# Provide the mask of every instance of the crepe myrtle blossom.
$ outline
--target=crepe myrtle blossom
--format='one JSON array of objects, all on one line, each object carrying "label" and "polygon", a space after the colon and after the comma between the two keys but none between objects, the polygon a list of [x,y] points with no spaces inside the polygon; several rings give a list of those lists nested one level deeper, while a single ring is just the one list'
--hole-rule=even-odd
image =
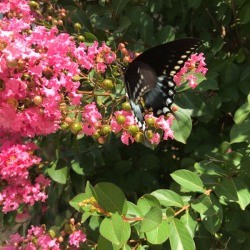
[{"label": "crepe myrtle blossom", "polygon": [[55,27],[49,30],[42,26],[35,26],[30,33],[25,32],[21,33],[13,27],[9,28],[7,24],[11,24],[11,20],[5,20],[0,20],[1,29],[0,30],[0,129],[7,133],[18,133],[24,137],[33,137],[39,135],[45,135],[53,133],[59,129],[62,116],[60,108],[61,103],[68,103],[71,105],[80,105],[81,95],[77,91],[81,83],[75,80],[74,76],[80,75],[81,70],[86,70],[95,69],[102,73],[106,70],[108,64],[112,63],[115,59],[115,53],[104,43],[100,46],[96,41],[91,47],[81,43],[78,47],[68,33],[59,33]]},{"label": "crepe myrtle blossom", "polygon": [[[29,230],[28,228],[27,236],[23,237],[18,233],[11,235],[5,245],[1,247],[1,250],[11,250],[32,249],[30,250],[42,249],[55,250],[64,249],[65,243],[68,244],[69,249],[80,249],[80,243],[84,243],[86,240],[86,234],[81,231],[83,230],[76,230],[70,233],[60,237],[55,237],[56,233],[52,230],[46,231],[46,227],[44,225],[40,226],[33,226],[33,224]],[[63,242],[64,246],[60,245],[61,242]],[[68,241],[62,238],[68,238]]]},{"label": "crepe myrtle blossom", "polygon": [[197,79],[195,75],[195,74],[200,73],[203,75],[205,75],[206,74],[208,69],[204,66],[206,66],[204,54],[202,53],[198,53],[200,54],[194,53],[196,54],[192,54],[188,60],[186,61],[184,65],[176,75],[175,73],[174,80],[178,87],[184,81],[188,81],[189,86],[194,89],[197,85]]},{"label": "crepe myrtle blossom", "polygon": [[40,163],[41,159],[33,153],[37,148],[35,144],[31,143],[27,144],[20,144],[8,145],[4,144],[0,149],[1,149],[0,156],[0,179],[4,180],[10,183],[16,183],[14,184],[20,183],[24,180],[27,180],[29,176],[29,169],[36,165]]},{"label": "crepe myrtle blossom", "polygon": [[[0,5],[0,13],[3,14],[3,18],[1,18],[0,23],[1,28],[10,30],[20,31],[20,32],[24,29],[28,29],[30,28],[30,24],[34,21],[34,17],[31,10],[29,6],[29,2],[26,0],[1,0]],[[8,22],[9,19],[11,19],[11,22]]]},{"label": "crepe myrtle blossom", "polygon": [[79,248],[80,243],[82,243],[86,241],[86,235],[81,231],[83,230],[77,230],[73,232],[69,235],[69,244],[78,248]]},{"label": "crepe myrtle blossom", "polygon": [[174,133],[171,128],[174,117],[171,115],[167,117],[161,116],[159,118],[155,117],[151,114],[148,114],[144,116],[145,122],[145,128],[144,135],[135,120],[134,115],[132,111],[127,111],[123,110],[114,112],[114,115],[111,119],[110,123],[111,129],[114,133],[121,133],[121,140],[124,144],[128,145],[136,141],[138,142],[143,140],[144,136],[150,143],[155,145],[159,144],[161,136],[158,132],[163,133],[163,139],[168,140],[169,138],[174,139]]},{"label": "crepe myrtle blossom", "polygon": [[91,136],[97,131],[98,127],[100,127],[101,126],[102,116],[98,110],[95,103],[94,102],[84,106],[82,113],[82,119],[83,117],[82,126],[82,132],[87,135]]},{"label": "crepe myrtle blossom", "polygon": [[44,249],[57,250],[61,249],[57,238],[53,238],[48,232],[47,233],[44,226],[31,226],[31,228],[29,229],[26,237],[22,237],[17,233],[10,236],[10,238],[6,244],[6,245],[1,248],[3,250],[16,250],[27,249],[31,250],[40,249]]},{"label": "crepe myrtle blossom", "polygon": [[6,142],[2,145],[0,155],[0,180],[6,184],[1,188],[0,195],[0,205],[3,207],[2,210],[5,213],[16,210],[19,206],[23,204],[30,205],[34,205],[38,200],[43,202],[47,199],[47,195],[45,192],[45,188],[50,185],[50,180],[46,178],[41,174],[32,181],[29,178],[29,170],[40,163],[41,159],[33,153],[37,149],[36,145],[32,143],[24,144],[11,144]]},{"label": "crepe myrtle blossom", "polygon": [[8,183],[8,185],[1,190],[0,195],[0,203],[2,206],[2,211],[5,213],[16,210],[18,209],[20,205],[24,205],[24,204],[32,206],[38,201],[45,202],[48,196],[45,192],[45,188],[50,184],[50,180],[46,178],[42,175],[40,175],[32,182],[28,179],[16,184],[17,183]]}]

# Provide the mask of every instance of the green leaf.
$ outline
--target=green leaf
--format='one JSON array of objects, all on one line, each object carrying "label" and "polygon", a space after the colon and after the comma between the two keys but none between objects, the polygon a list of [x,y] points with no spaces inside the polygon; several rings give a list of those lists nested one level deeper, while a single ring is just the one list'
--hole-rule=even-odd
[{"label": "green leaf", "polygon": [[195,231],[198,223],[197,224],[197,219],[194,214],[195,213],[191,213],[190,210],[186,210],[186,213],[182,216],[180,220],[185,226],[189,232],[192,237],[192,239],[195,235]]},{"label": "green leaf", "polygon": [[130,0],[115,0],[117,1],[112,1],[111,3],[112,9],[113,7],[114,15],[116,16],[120,14],[124,9],[127,4],[128,4]]},{"label": "green leaf", "polygon": [[162,214],[161,209],[157,207],[153,207],[144,217],[144,218],[141,222],[140,232],[149,232],[155,229],[159,226],[162,221]]},{"label": "green leaf", "polygon": [[121,32],[128,28],[131,24],[131,20],[127,17],[126,16],[122,16],[119,21],[119,28],[115,30],[117,31],[115,32]]},{"label": "green leaf", "polygon": [[228,202],[237,202],[240,206],[243,211],[246,207],[246,206],[250,204],[250,192],[247,184],[242,181],[242,180],[234,178],[230,178],[232,179],[224,180],[216,186],[214,190],[217,196],[223,199]]},{"label": "green leaf", "polygon": [[199,192],[203,193],[204,191],[204,186],[202,181],[198,175],[188,170],[182,169],[184,170],[178,170],[172,173],[171,176],[175,181],[183,187],[190,191],[195,192]]},{"label": "green leaf", "polygon": [[[127,201],[127,205],[128,209],[127,211],[126,218],[142,218],[143,216],[142,212],[141,211],[134,203]],[[140,221],[135,221],[135,223],[134,224],[139,222]]]},{"label": "green leaf", "polygon": [[232,128],[230,132],[230,142],[233,143],[238,143],[248,141],[250,140],[250,118],[249,120],[245,120],[245,121],[239,124],[235,124]]},{"label": "green leaf", "polygon": [[51,168],[48,169],[48,173],[51,178],[56,182],[62,184],[66,184],[67,178],[68,169],[67,167],[63,167],[59,169],[55,169],[56,167],[55,163]]},{"label": "green leaf", "polygon": [[72,199],[69,201],[69,204],[74,208],[79,211],[80,211],[79,203],[86,199],[90,198],[91,197],[87,194],[85,193],[81,193],[83,194],[80,194],[76,196]]},{"label": "green leaf", "polygon": [[143,212],[143,216],[144,215],[153,207],[159,207],[160,209],[160,203],[157,198],[156,198],[152,195],[146,194],[141,197],[140,198],[137,203],[138,208]]},{"label": "green leaf", "polygon": [[213,205],[213,203],[210,196],[203,194],[202,193],[191,205],[191,207],[196,211],[201,214],[207,215],[211,215],[216,214],[216,210],[214,210]]},{"label": "green leaf", "polygon": [[112,244],[112,242],[111,242],[105,238],[101,235],[100,235],[98,239],[97,246],[97,250],[108,250],[106,249],[113,250],[119,250],[120,248],[121,247]]},{"label": "green leaf", "polygon": [[72,160],[71,162],[71,166],[74,171],[78,174],[80,175],[84,175],[84,173],[83,169],[80,165],[80,162],[75,160]]},{"label": "green leaf", "polygon": [[82,214],[81,223],[83,223],[92,215],[94,214],[90,212],[85,212]]},{"label": "green leaf", "polygon": [[155,229],[152,231],[146,233],[146,237],[148,242],[152,244],[161,244],[165,242],[168,239],[170,231],[170,227],[168,222],[166,221],[162,221],[160,225]]},{"label": "green leaf", "polygon": [[95,192],[94,188],[90,183],[88,180],[85,187],[85,193],[88,194],[89,197],[95,197],[97,200],[97,196]]},{"label": "green leaf", "polygon": [[174,139],[182,143],[186,143],[186,141],[188,137],[190,134],[192,126],[191,118],[184,109],[178,108],[179,109],[175,112],[174,113],[176,119],[173,121],[173,125],[170,127],[173,129],[174,133]]},{"label": "green leaf", "polygon": [[237,111],[235,112],[234,119],[235,123],[238,124],[239,124],[245,121],[248,116],[249,116],[250,112],[250,104],[248,103],[243,104],[238,110],[237,108]]},{"label": "green leaf", "polygon": [[162,206],[167,207],[173,206],[178,207],[183,207],[184,203],[180,195],[179,195],[173,191],[170,190],[160,189],[159,190],[153,191],[151,194],[157,198]]},{"label": "green leaf", "polygon": [[212,194],[210,197],[213,205],[213,208],[215,212],[214,214],[207,215],[201,214],[201,217],[202,223],[207,230],[212,234],[215,234],[220,228],[222,223],[223,217],[223,210],[221,205],[216,197]]},{"label": "green leaf", "polygon": [[121,246],[125,244],[129,238],[131,233],[131,229],[129,223],[123,220],[121,216],[117,214],[112,214],[111,218],[105,218],[102,222],[100,226],[100,234],[105,238],[111,242],[116,245]]},{"label": "green leaf", "polygon": [[141,35],[142,40],[146,42],[153,38],[153,21],[152,17],[147,14],[148,13],[143,12],[141,13],[140,14],[140,18],[138,26],[140,35]]},{"label": "green leaf", "polygon": [[226,171],[220,166],[215,164],[216,163],[209,161],[211,160],[205,160],[198,163],[195,163],[194,166],[195,169],[198,173],[203,174],[215,176],[221,176],[226,175]]},{"label": "green leaf", "polygon": [[246,1],[246,3],[240,10],[240,21],[242,24],[246,24],[250,22],[250,3]]},{"label": "green leaf", "polygon": [[199,96],[191,90],[184,92],[178,95],[177,95],[175,104],[176,103],[179,106],[183,108],[185,108],[185,112],[189,112],[187,113],[191,115],[197,117],[203,115],[206,110],[206,105],[205,107],[204,99]]},{"label": "green leaf", "polygon": [[117,212],[121,214],[126,214],[127,210],[127,201],[125,196],[121,189],[115,185],[111,183],[105,182],[101,183],[96,184],[98,185],[93,186],[97,196],[97,201],[100,207],[101,207],[107,211],[112,213]]},{"label": "green leaf", "polygon": [[170,222],[170,235],[169,235],[171,250],[195,250],[195,245],[193,240],[191,236],[185,226],[181,221],[176,218],[175,218],[171,221]]},{"label": "green leaf", "polygon": [[96,42],[98,40],[92,33],[88,32],[84,32],[83,35],[85,38],[85,44],[88,46],[93,44],[95,40]]},{"label": "green leaf", "polygon": [[155,38],[156,38],[158,43],[160,44],[171,41],[174,37],[174,30],[172,26],[168,25],[165,26],[160,30],[156,33],[155,34]]},{"label": "green leaf", "polygon": [[173,219],[175,215],[175,212],[173,208],[169,207],[165,210],[164,218],[165,216],[166,221],[169,221]]}]

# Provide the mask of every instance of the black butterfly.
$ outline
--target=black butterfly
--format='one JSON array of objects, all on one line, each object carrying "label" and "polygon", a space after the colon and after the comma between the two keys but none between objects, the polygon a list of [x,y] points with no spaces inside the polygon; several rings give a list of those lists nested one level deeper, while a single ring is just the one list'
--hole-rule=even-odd
[{"label": "black butterfly", "polygon": [[173,80],[174,75],[177,73],[188,59],[191,54],[201,45],[201,41],[199,39],[191,38],[185,38],[187,39],[182,39],[156,46],[147,50],[134,59],[125,70],[125,84],[130,103],[140,127],[144,126],[144,119],[145,109],[153,112],[154,116],[159,117],[160,115],[164,115],[171,112],[171,106],[174,100],[175,90],[176,85]]}]

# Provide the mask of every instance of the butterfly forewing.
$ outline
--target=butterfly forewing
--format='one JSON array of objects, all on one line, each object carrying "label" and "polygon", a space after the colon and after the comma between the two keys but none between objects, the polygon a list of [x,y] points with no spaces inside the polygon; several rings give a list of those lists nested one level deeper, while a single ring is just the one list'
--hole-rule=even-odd
[{"label": "butterfly forewing", "polygon": [[190,38],[186,38],[156,46],[147,50],[133,60],[131,64],[127,68],[125,72],[125,80],[126,88],[131,105],[139,125],[144,124],[144,113],[146,109],[153,112],[154,116],[159,116],[171,112],[171,106],[174,100],[175,88],[175,84],[173,80],[174,75],[177,73],[188,59],[191,54],[194,53],[201,43],[200,39]]},{"label": "butterfly forewing", "polygon": [[[169,77],[172,70],[178,72],[190,55],[197,50],[197,49],[201,44],[201,40],[194,38],[187,38],[183,39],[174,41],[160,45],[154,47],[147,50],[134,59],[132,63],[138,61],[142,61],[146,63],[152,67],[155,71],[157,75],[162,75],[163,73]],[[179,66],[181,67],[176,69],[174,69]]]}]

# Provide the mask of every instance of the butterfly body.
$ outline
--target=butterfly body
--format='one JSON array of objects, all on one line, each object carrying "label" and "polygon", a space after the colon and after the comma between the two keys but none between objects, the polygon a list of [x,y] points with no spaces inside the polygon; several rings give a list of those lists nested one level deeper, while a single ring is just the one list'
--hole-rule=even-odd
[{"label": "butterfly body", "polygon": [[151,111],[157,117],[171,112],[171,106],[174,100],[175,90],[176,85],[173,79],[174,76],[181,68],[188,59],[191,54],[200,46],[201,42],[199,39],[191,38],[186,38],[156,46],[147,50],[134,59],[128,66],[125,71],[125,83],[128,97],[136,118],[137,118],[139,126],[144,126],[144,115],[146,111]]}]

